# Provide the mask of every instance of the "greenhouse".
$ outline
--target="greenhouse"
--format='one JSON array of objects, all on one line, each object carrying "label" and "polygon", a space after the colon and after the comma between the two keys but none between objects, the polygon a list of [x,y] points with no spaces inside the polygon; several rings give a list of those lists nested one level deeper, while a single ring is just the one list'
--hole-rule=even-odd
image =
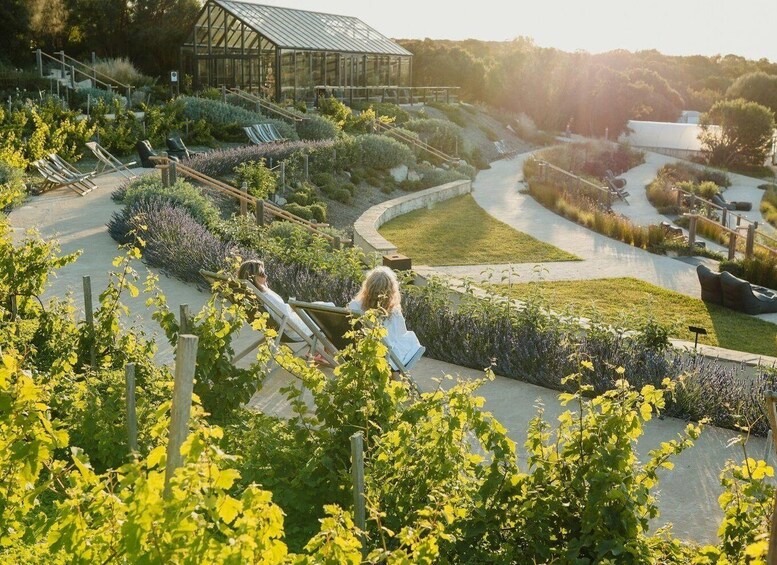
[{"label": "greenhouse", "polygon": [[312,102],[319,93],[353,97],[361,92],[384,88],[410,87],[412,54],[355,17],[305,11],[233,0],[208,0],[200,12],[189,38],[181,48],[181,70],[193,77],[195,86],[239,88],[277,100],[291,99]]}]

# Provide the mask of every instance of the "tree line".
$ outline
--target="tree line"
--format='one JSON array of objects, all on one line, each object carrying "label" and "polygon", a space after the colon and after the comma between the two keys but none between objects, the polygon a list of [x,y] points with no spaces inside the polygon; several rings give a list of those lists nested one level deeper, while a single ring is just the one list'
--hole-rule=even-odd
[{"label": "tree line", "polygon": [[197,0],[4,0],[3,16],[0,20],[0,62],[26,68],[33,60],[31,51],[36,48],[52,51],[63,49],[70,55],[80,59],[90,57],[93,51],[100,58],[128,57],[146,74],[156,76],[178,67],[179,48],[189,33],[202,3]]}]

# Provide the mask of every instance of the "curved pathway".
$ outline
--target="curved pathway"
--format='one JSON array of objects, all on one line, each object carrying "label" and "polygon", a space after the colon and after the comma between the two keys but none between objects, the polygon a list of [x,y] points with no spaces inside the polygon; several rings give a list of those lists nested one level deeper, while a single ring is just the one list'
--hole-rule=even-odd
[{"label": "curved pathway", "polygon": [[[579,280],[608,278],[631,277],[695,298],[699,298],[699,284],[695,269],[698,264],[716,265],[715,261],[697,257],[672,257],[657,255],[602,235],[564,218],[539,204],[530,195],[520,193],[524,189],[522,168],[524,162],[533,152],[522,154],[511,160],[502,160],[492,163],[490,169],[479,172],[473,184],[473,197],[482,208],[495,218],[518,230],[580,257],[583,261],[563,262],[547,262],[540,265],[526,263],[486,265],[414,267],[422,276],[437,273],[476,281],[499,280],[503,274],[509,273],[518,278],[518,282]],[[647,199],[644,188],[656,175],[661,166],[676,159],[648,152],[645,163],[632,169],[623,175],[628,180],[629,204],[618,201],[613,204],[614,210],[639,224],[654,224],[671,219],[658,213]],[[756,221],[762,217],[757,210],[762,192],[757,186],[762,180],[732,174],[732,186],[726,192],[727,198],[754,202],[753,211],[746,213],[747,217]],[[777,323],[777,314],[761,314],[758,318]],[[723,251],[721,246],[708,242],[708,247]]]}]

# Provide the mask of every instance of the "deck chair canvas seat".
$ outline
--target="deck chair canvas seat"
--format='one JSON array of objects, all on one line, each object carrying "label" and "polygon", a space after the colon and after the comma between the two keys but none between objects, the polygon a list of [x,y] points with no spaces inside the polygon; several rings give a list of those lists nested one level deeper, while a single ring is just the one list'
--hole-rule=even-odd
[{"label": "deck chair canvas seat", "polygon": [[166,138],[166,144],[168,151],[167,150],[169,156],[177,157],[179,159],[188,159],[194,156],[202,154],[201,152],[190,151],[178,134],[174,136],[170,136]]},{"label": "deck chair canvas seat", "polygon": [[[262,317],[264,313],[268,314],[267,328],[275,330],[277,335],[273,343],[275,349],[282,344],[288,345],[298,355],[307,348],[311,353],[316,350],[317,344],[315,336],[311,338],[300,328],[298,329],[285,313],[279,310],[272,302],[267,300],[259,290],[249,281],[240,280],[222,274],[201,270],[200,273],[207,282],[212,286],[218,283],[228,285],[231,290],[239,292],[244,297],[243,304],[248,314],[249,322]],[[232,361],[234,363],[240,360],[267,340],[267,336],[263,335],[247,347],[233,356]]]},{"label": "deck chair canvas seat", "polygon": [[[345,308],[329,306],[290,299],[289,303],[314,334],[319,343],[319,354],[333,366],[337,365],[334,355],[352,343],[352,339],[344,336],[352,329],[351,320],[355,313]],[[418,362],[425,352],[425,347],[421,346],[411,359],[404,364],[389,346],[388,355],[391,362],[401,373],[405,374]],[[356,329],[360,328],[357,321]]]},{"label": "deck chair canvas seat", "polygon": [[252,143],[257,145],[261,145],[269,142],[262,139],[257,133],[253,126],[242,127],[251,142]]},{"label": "deck chair canvas seat", "polygon": [[267,138],[273,142],[281,142],[288,141],[278,131],[274,124],[268,123],[260,124],[256,126],[264,132],[266,138]]},{"label": "deck chair canvas seat", "polygon": [[87,142],[86,147],[90,149],[98,161],[94,172],[94,176],[116,172],[120,174],[129,180],[133,179],[137,177],[128,167],[136,165],[136,161],[132,161],[126,164],[121,162],[97,142]]},{"label": "deck chair canvas seat", "polygon": [[258,139],[262,140],[262,143],[275,143],[276,140],[271,135],[266,128],[263,127],[264,124],[257,124],[252,126],[253,131]]}]

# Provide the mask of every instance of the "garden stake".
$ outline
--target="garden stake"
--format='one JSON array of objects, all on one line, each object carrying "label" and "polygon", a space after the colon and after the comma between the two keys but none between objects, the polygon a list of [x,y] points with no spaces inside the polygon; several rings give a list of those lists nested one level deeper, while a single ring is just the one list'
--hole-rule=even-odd
[{"label": "garden stake", "polygon": [[135,397],[135,363],[127,363],[125,370],[126,389],[127,411],[127,420],[128,444],[131,455],[138,450],[137,443],[137,421]]},{"label": "garden stake", "polygon": [[364,467],[363,444],[363,432],[359,431],[354,434],[350,437],[351,444],[352,464],[352,473],[354,504],[354,517],[356,526],[363,532],[360,535],[362,546],[362,552],[366,555],[366,540],[363,533],[366,529],[366,517],[364,491]]},{"label": "garden stake", "polygon": [[90,347],[89,351],[90,355],[90,365],[93,370],[96,366],[95,343],[95,332],[93,315],[92,296],[91,281],[90,276],[83,276],[83,283],[85,315],[86,321],[90,334]]},{"label": "garden stake", "polygon": [[188,435],[188,424],[191,408],[194,376],[196,364],[198,337],[191,335],[179,335],[176,353],[175,375],[167,453],[167,459],[165,473],[165,498],[170,496],[170,481],[176,469],[182,465],[181,447]]},{"label": "garden stake", "polygon": [[179,328],[179,335],[187,334],[190,330],[189,323],[190,316],[189,313],[189,304],[181,304],[179,308],[179,315],[180,319]]}]

